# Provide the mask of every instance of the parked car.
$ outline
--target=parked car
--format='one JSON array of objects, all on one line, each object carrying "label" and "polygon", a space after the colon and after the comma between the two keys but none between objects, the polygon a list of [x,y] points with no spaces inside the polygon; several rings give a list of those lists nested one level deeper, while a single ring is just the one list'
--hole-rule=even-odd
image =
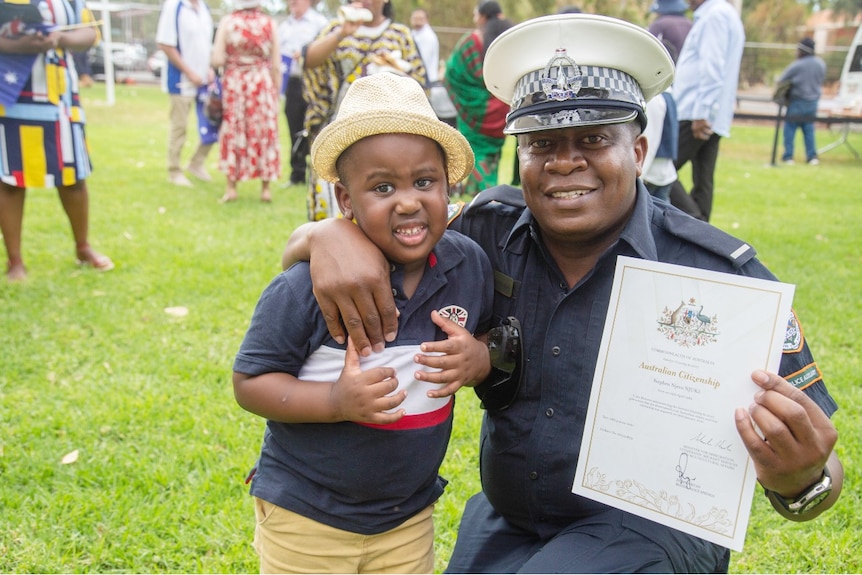
[{"label": "parked car", "polygon": [[161,77],[162,74],[167,65],[167,55],[161,50],[157,50],[147,59],[147,66],[154,76]]},{"label": "parked car", "polygon": [[[112,43],[111,48],[113,64],[115,70],[126,71],[141,71],[147,69],[147,55],[145,47],[139,44],[117,43]],[[90,65],[93,75],[105,75],[104,49],[105,43],[101,42],[89,50]]]}]

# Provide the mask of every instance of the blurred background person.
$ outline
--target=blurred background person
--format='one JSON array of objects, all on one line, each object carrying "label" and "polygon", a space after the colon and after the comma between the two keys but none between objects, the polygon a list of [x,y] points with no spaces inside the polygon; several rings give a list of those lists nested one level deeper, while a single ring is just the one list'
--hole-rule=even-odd
[{"label": "blurred background person", "polygon": [[691,29],[693,23],[687,15],[688,5],[685,0],[657,0],[650,6],[650,11],[658,15],[647,29],[660,40],[669,44],[673,47],[677,57],[680,53],[686,37]]},{"label": "blurred background person", "polygon": [[[308,104],[305,123],[310,145],[319,131],[332,119],[347,89],[355,79],[375,73],[387,71],[410,76],[424,86],[428,85],[426,70],[408,26],[395,22],[392,4],[387,0],[367,0],[364,4],[356,3],[341,7],[337,18],[328,23],[315,40],[306,47],[304,74],[305,93]],[[309,179],[309,192],[307,204],[309,221],[340,216],[331,183],[316,177],[312,170]]]},{"label": "blurred background person", "polygon": [[[21,250],[23,215],[27,188],[56,188],[71,226],[78,263],[102,271],[112,270],[114,265],[110,258],[95,251],[89,244],[89,196],[86,180],[92,170],[85,133],[85,114],[80,102],[78,77],[72,60],[74,51],[84,51],[96,41],[96,30],[92,26],[72,30],[18,35],[14,37],[0,36],[0,57],[5,67],[15,61],[22,63],[21,73],[28,76],[0,108],[0,226],[7,255],[6,278],[10,281],[21,281],[27,276]],[[72,25],[81,23],[85,3],[63,0],[42,0],[38,3],[47,9],[39,10],[36,3],[23,5],[33,12],[34,20],[49,25]],[[9,82],[8,73],[4,81]]]},{"label": "blurred background person", "polygon": [[740,15],[735,6],[726,0],[690,0],[689,4],[694,11],[694,22],[685,40],[677,62],[673,93],[677,106],[679,122],[679,149],[675,165],[678,170],[691,161],[692,186],[688,194],[678,179],[671,188],[671,202],[690,215],[709,222],[713,203],[715,170],[721,137],[729,137],[734,113],[741,61],[745,39],[745,33]]},{"label": "blurred background person", "polygon": [[79,83],[79,87],[84,88],[91,87],[94,83],[92,76],[92,72],[89,58],[88,49],[80,51],[73,51],[73,57],[75,64],[76,72],[78,75]]},{"label": "blurred background person", "polygon": [[492,95],[486,88],[483,76],[483,65],[486,49],[497,36],[514,24],[504,17],[499,3],[493,0],[486,0],[474,8],[473,17],[475,29],[459,40],[446,64],[445,82],[457,111],[457,128],[467,138],[475,154],[475,169],[464,184],[463,192],[472,196],[483,190],[497,185],[500,154],[505,138],[503,131],[509,106]]},{"label": "blurred background person", "polygon": [[289,156],[291,172],[289,181],[291,185],[306,183],[307,156],[309,152],[308,141],[303,135],[305,115],[307,107],[303,91],[302,69],[303,65],[302,49],[313,40],[328,22],[327,18],[311,7],[311,0],[288,0],[289,16],[278,26],[278,35],[283,63],[288,66],[285,84],[282,88],[285,98],[285,111],[291,144],[291,151]]},{"label": "blurred background person", "polygon": [[430,85],[438,80],[439,72],[439,39],[430,24],[427,11],[421,8],[413,11],[410,18],[410,24],[413,38],[417,48],[425,66],[428,84]]},{"label": "blurred background person", "polygon": [[815,139],[815,120],[826,72],[825,62],[815,54],[815,41],[807,36],[798,43],[796,60],[786,67],[777,82],[789,82],[791,86],[787,110],[785,115],[783,136],[784,144],[784,152],[782,160],[785,164],[793,164],[795,134],[798,128],[802,131],[807,163],[811,165],[819,164]]},{"label": "blurred background person", "polygon": [[212,56],[212,66],[222,69],[223,118],[219,136],[219,169],[226,175],[227,181],[222,203],[237,200],[236,182],[261,178],[261,202],[271,202],[270,183],[280,177],[281,169],[278,131],[279,89],[281,61],[275,21],[260,9],[261,0],[234,0],[234,12],[222,18],[217,31]]},{"label": "blurred background person", "polygon": [[[643,133],[647,140],[648,146],[643,165],[641,178],[650,194],[666,202],[670,202],[669,198],[672,185],[679,179],[674,163],[678,155],[679,127],[678,115],[671,87],[647,102],[645,113],[648,121]],[[675,64],[678,55],[674,46],[665,38],[659,38]]]},{"label": "blurred background person", "polygon": [[[168,59],[167,68],[162,75],[162,87],[170,96],[170,122],[168,152],[168,181],[175,185],[189,187],[193,185],[184,174],[181,165],[181,156],[186,138],[189,113],[196,104],[200,90],[214,79],[210,65],[213,35],[213,22],[209,9],[204,0],[165,0],[160,13],[156,36],[157,43]],[[205,168],[204,163],[214,142],[209,139],[202,138],[196,147],[186,169],[190,173],[202,181],[211,181],[211,177]],[[203,109],[197,105],[198,123],[202,124]]]},{"label": "blurred background person", "polygon": [[439,38],[431,26],[427,11],[423,9],[415,9],[411,15],[410,22],[414,40],[426,69],[429,98],[432,106],[439,119],[456,128],[457,111],[440,76]]}]

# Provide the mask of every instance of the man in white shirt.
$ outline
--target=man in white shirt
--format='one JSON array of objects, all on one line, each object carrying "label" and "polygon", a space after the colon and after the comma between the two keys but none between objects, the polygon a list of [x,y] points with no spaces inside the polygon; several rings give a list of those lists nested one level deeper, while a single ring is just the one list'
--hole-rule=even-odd
[{"label": "man in white shirt", "polygon": [[288,0],[289,16],[279,25],[278,34],[283,65],[288,66],[288,76],[285,84],[285,110],[291,141],[291,150],[290,159],[291,169],[290,184],[300,184],[306,182],[306,175],[308,146],[307,139],[303,137],[304,121],[307,106],[303,94],[302,64],[303,60],[303,48],[314,39],[328,22],[327,18],[311,8],[311,0]]},{"label": "man in white shirt", "polygon": [[427,12],[421,8],[413,11],[410,18],[410,22],[413,38],[425,66],[429,85],[438,80],[439,68],[439,41],[437,36],[429,24]]},{"label": "man in white shirt", "polygon": [[440,80],[439,75],[439,39],[430,25],[427,12],[420,8],[412,12],[410,20],[411,30],[413,38],[426,69],[429,89],[429,96],[432,106],[440,119],[455,127],[457,112],[449,96],[446,88]]},{"label": "man in white shirt", "polygon": [[688,0],[694,13],[693,26],[686,38],[676,66],[676,77],[673,88],[679,119],[679,150],[675,164],[678,169],[691,160],[693,185],[688,195],[679,182],[675,183],[671,193],[671,203],[697,218],[708,221],[711,213],[714,186],[713,179],[719,148],[720,137],[729,137],[734,109],[745,36],[742,20],[735,7],[726,0]]},{"label": "man in white shirt", "polygon": [[[199,88],[209,83],[213,78],[210,61],[214,28],[211,14],[204,0],[165,0],[158,22],[156,41],[168,58],[167,68],[162,75],[162,87],[170,96],[170,126],[168,150],[168,179],[170,183],[182,186],[193,186],[181,169],[180,159],[186,136],[188,115],[196,101]],[[200,141],[186,169],[192,174],[203,181],[210,181],[211,177],[203,165],[213,144]]]}]

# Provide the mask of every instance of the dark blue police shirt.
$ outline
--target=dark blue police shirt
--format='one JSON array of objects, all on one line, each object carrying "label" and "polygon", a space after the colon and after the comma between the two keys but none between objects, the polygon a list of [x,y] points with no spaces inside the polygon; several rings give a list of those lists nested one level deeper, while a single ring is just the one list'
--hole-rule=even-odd
[{"label": "dark blue police shirt", "polygon": [[[662,202],[655,202],[639,181],[634,212],[618,241],[601,256],[594,269],[571,289],[544,246],[538,228],[518,189],[502,186],[482,192],[450,225],[476,240],[486,250],[495,273],[494,325],[511,314],[520,320],[525,347],[525,374],[516,400],[508,410],[486,413],[483,423],[480,460],[483,491],[494,508],[510,522],[546,540],[570,523],[606,509],[604,505],[571,493],[601,338],[608,307],[617,256],[622,255],[772,280],[776,279],[755,257],[755,251],[745,243]],[[830,416],[838,408],[826,389],[806,343],[802,340],[797,350],[783,353],[780,373],[801,388]],[[645,522],[660,532],[664,527]]]}]

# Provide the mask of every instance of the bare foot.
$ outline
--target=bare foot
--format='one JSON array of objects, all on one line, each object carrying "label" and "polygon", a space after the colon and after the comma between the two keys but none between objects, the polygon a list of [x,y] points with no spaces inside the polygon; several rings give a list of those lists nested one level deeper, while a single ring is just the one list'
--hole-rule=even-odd
[{"label": "bare foot", "polygon": [[88,244],[77,248],[77,256],[78,264],[85,267],[89,266],[98,271],[103,272],[114,269],[114,264],[110,258],[93,250]]},{"label": "bare foot", "polygon": [[222,204],[232,202],[237,200],[238,196],[235,188],[231,188],[229,187],[219,201]]},{"label": "bare foot", "polygon": [[26,279],[26,269],[23,263],[20,259],[15,259],[17,260],[7,262],[7,268],[6,277],[9,282],[17,282]]}]

